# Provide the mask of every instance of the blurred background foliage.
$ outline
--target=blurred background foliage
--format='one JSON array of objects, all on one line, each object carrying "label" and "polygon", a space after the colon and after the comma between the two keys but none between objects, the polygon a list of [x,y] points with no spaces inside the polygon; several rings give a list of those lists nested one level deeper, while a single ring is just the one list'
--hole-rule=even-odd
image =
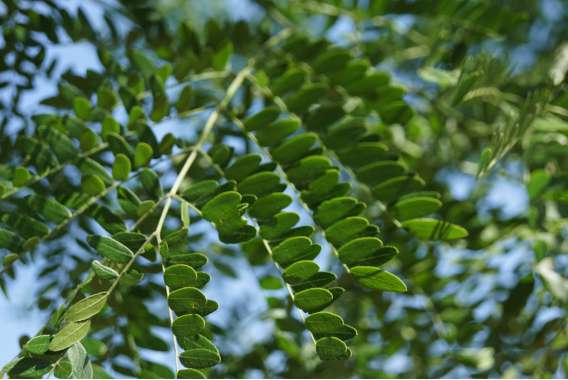
[{"label": "blurred background foliage", "polygon": [[[223,354],[223,363],[210,375],[218,377],[365,377],[566,377],[568,373],[568,328],[566,322],[568,298],[568,98],[565,79],[568,68],[568,10],[562,0],[334,0],[129,1],[87,0],[78,4],[72,2],[11,0],[1,5],[3,35],[0,85],[2,104],[0,162],[11,160],[11,137],[28,127],[35,109],[20,104],[41,87],[52,86],[64,78],[81,82],[57,63],[66,57],[45,53],[59,45],[86,44],[118,54],[128,45],[160,54],[172,41],[180,24],[189,23],[204,36],[209,20],[215,20],[234,45],[233,65],[238,66],[246,56],[258,53],[263,41],[280,29],[290,28],[294,34],[325,38],[393,75],[393,81],[406,92],[404,99],[415,110],[411,119],[402,124],[376,124],[376,132],[398,150],[404,161],[444,198],[441,217],[468,228],[469,236],[452,244],[412,240],[374,204],[367,187],[353,184],[361,199],[370,206],[367,214],[402,252],[390,267],[404,279],[410,291],[403,294],[370,291],[354,286],[343,276],[338,281],[351,290],[333,307],[360,332],[351,345],[354,356],[346,362],[320,362],[295,310],[286,302],[286,293],[258,280],[275,273],[269,264],[252,265],[240,247],[220,245],[209,227],[193,234],[195,245],[214,251],[210,294],[223,306],[214,320],[217,345]],[[124,314],[101,322],[115,324],[115,330],[101,330],[97,338],[108,343],[102,350],[89,352],[107,373],[122,376],[171,376],[161,364],[172,365],[160,277],[146,276],[152,287],[132,287]],[[76,242],[54,240],[21,261],[34,267],[37,274],[34,305],[48,316],[65,292],[80,280],[91,260]],[[17,277],[21,263],[6,263],[1,282],[6,292]],[[223,84],[204,89],[199,101],[206,106]],[[215,138],[246,146],[227,129]],[[110,344],[113,335],[136,338],[136,344]],[[196,125],[178,120],[161,127],[164,134],[182,125]],[[20,9],[33,9],[39,15],[37,19],[17,15]],[[74,247],[73,256],[55,254],[68,246]],[[340,275],[336,262],[320,263]],[[152,330],[152,339],[141,339],[141,332]],[[79,219],[77,234],[86,228]],[[280,59],[267,53],[266,61]]]}]

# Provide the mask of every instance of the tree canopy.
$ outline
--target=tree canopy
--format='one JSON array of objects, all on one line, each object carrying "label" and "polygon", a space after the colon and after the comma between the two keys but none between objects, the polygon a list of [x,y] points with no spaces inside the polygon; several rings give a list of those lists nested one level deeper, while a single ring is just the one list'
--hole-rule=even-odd
[{"label": "tree canopy", "polygon": [[[2,375],[12,378],[207,378],[543,377],[568,376],[568,245],[568,99],[565,76],[568,71],[568,13],[561,0],[265,0],[213,1],[87,0],[79,2],[51,0],[4,0],[0,7],[0,286],[7,299],[22,268],[35,268],[35,299],[28,302],[45,315],[45,326],[20,338],[18,355],[1,359]],[[79,45],[91,54],[73,56],[69,49]]]}]

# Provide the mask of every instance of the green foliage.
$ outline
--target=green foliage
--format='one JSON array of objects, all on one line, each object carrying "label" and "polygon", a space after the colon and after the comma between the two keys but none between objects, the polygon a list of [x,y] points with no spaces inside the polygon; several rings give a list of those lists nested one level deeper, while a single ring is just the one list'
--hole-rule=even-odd
[{"label": "green foliage", "polygon": [[[551,377],[568,371],[560,368],[568,340],[564,324],[568,284],[562,264],[568,209],[567,173],[568,103],[564,86],[566,47],[556,46],[567,26],[565,20],[549,30],[555,40],[537,52],[531,68],[514,70],[499,57],[471,53],[496,43],[507,53],[525,45],[526,30],[543,22],[540,0],[506,1],[498,6],[484,1],[253,1],[258,19],[219,22],[212,1],[203,16],[195,2],[95,3],[103,17],[95,23],[87,9],[70,10],[58,2],[38,0],[38,7],[8,0],[0,17],[3,33],[0,91],[12,91],[0,101],[0,286],[6,295],[21,265],[37,265],[39,292],[34,305],[50,317],[33,337],[20,340],[21,350],[0,372],[11,377],[105,378],[115,376],[141,378],[248,377],[260,370],[264,377],[464,377],[461,368],[471,377]],[[507,175],[527,193],[527,211],[511,218],[498,214],[488,205],[490,189]],[[46,53],[53,45],[83,43],[97,51],[97,68],[61,71],[58,59]],[[22,96],[35,88],[36,78],[48,78],[57,87],[35,107],[23,107]],[[508,267],[499,258],[521,248],[534,255],[507,273],[507,281],[494,277]],[[470,194],[454,198],[449,174],[457,172],[477,182]],[[175,366],[155,362],[140,351],[175,352]],[[407,355],[409,364],[390,374],[385,364],[392,354]],[[253,321],[269,321],[270,334],[257,334]],[[338,24],[347,20],[353,34],[337,36]],[[546,320],[538,312],[541,307],[559,315]],[[480,297],[486,284],[494,293]],[[171,342],[157,331],[170,331]],[[286,358],[273,367],[273,357]],[[397,23],[409,15],[412,23]]]}]

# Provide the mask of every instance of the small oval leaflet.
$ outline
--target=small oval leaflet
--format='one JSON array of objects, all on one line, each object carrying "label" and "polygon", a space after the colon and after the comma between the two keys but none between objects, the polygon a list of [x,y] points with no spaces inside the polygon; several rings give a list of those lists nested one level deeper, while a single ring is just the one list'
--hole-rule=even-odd
[{"label": "small oval leaflet", "polygon": [[428,240],[450,240],[463,238],[468,236],[468,232],[462,227],[445,221],[428,218],[420,218],[408,220],[402,223],[402,227],[407,229],[416,236],[421,239]]},{"label": "small oval leaflet", "polygon": [[67,321],[75,322],[88,319],[98,313],[103,309],[106,304],[107,298],[107,292],[101,292],[83,299],[72,305],[66,312],[63,316]]},{"label": "small oval leaflet", "polygon": [[123,244],[113,239],[108,237],[96,236],[89,236],[88,243],[98,251],[102,256],[106,257],[111,260],[120,263],[126,263],[134,256],[131,250]]},{"label": "small oval leaflet", "polygon": [[195,368],[206,368],[211,367],[219,363],[221,360],[219,353],[207,349],[199,348],[197,349],[192,349],[184,352],[180,354],[180,360],[185,366]]},{"label": "small oval leaflet", "polygon": [[85,337],[90,329],[91,323],[90,321],[78,322],[80,323],[71,322],[64,326],[53,338],[49,345],[49,351],[60,351],[67,348],[71,346]]},{"label": "small oval leaflet", "polygon": [[206,379],[206,377],[201,371],[194,369],[189,368],[187,369],[182,369],[177,372],[177,378],[180,379]]},{"label": "small oval leaflet", "polygon": [[312,288],[297,292],[294,298],[294,301],[299,308],[309,313],[316,312],[324,308],[328,305],[333,301],[333,294],[329,290],[322,288]]},{"label": "small oval leaflet", "polygon": [[103,264],[100,261],[96,260],[92,262],[92,267],[95,273],[99,278],[108,280],[112,279],[117,278],[119,274],[113,269]]},{"label": "small oval leaflet", "polygon": [[203,314],[207,303],[207,299],[199,289],[192,287],[185,287],[171,292],[168,298],[168,302],[171,308],[178,314],[196,313]]},{"label": "small oval leaflet", "polygon": [[319,357],[323,360],[344,360],[350,357],[351,351],[344,342],[339,339],[335,337],[326,337],[319,339],[316,343],[316,351]]},{"label": "small oval leaflet", "polygon": [[191,266],[183,264],[176,264],[170,266],[165,270],[164,275],[164,281],[170,288],[174,290],[185,287],[191,286],[195,287],[197,284],[198,274]]},{"label": "small oval leaflet", "polygon": [[42,354],[46,352],[49,348],[51,337],[50,335],[40,335],[32,338],[24,345],[24,349],[29,352],[33,354]]},{"label": "small oval leaflet", "polygon": [[172,325],[173,330],[175,335],[179,337],[188,336],[193,336],[199,334],[205,327],[205,321],[200,315],[196,314],[188,314],[179,317],[175,319]]},{"label": "small oval leaflet", "polygon": [[372,289],[382,290],[387,291],[404,292],[408,291],[406,285],[398,277],[391,273],[383,270],[377,267],[367,266],[359,266],[351,268],[351,273],[357,280],[361,284]]}]

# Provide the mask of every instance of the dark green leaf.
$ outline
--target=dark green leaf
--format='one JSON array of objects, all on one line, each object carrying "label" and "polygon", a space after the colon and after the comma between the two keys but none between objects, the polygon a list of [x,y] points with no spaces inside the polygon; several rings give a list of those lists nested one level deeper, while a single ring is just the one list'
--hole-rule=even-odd
[{"label": "dark green leaf", "polygon": [[326,289],[322,288],[311,288],[299,292],[295,294],[294,299],[295,304],[301,309],[307,312],[311,313],[316,312],[321,310],[327,306],[332,302],[334,297],[330,291]]},{"label": "dark green leaf", "polygon": [[185,365],[189,367],[196,368],[209,368],[221,362],[221,358],[218,352],[212,351],[205,349],[191,349],[184,352],[180,354],[180,361]]},{"label": "dark green leaf", "polygon": [[25,344],[23,348],[28,352],[39,355],[44,353],[48,351],[50,343],[51,336],[47,335],[40,335],[32,338]]},{"label": "dark green leaf", "polygon": [[96,249],[98,253],[107,258],[113,261],[120,263],[127,263],[132,259],[133,255],[132,251],[127,247],[123,244],[113,239],[108,237],[96,236],[89,236],[88,241],[91,246]]},{"label": "dark green leaf", "polygon": [[186,314],[175,319],[172,326],[173,331],[176,336],[181,337],[195,336],[201,332],[205,329],[205,321],[200,315],[196,314]]},{"label": "dark green leaf", "polygon": [[316,343],[316,351],[321,360],[343,360],[347,359],[351,356],[351,352],[345,343],[341,340],[335,337],[325,337],[320,339]]}]

